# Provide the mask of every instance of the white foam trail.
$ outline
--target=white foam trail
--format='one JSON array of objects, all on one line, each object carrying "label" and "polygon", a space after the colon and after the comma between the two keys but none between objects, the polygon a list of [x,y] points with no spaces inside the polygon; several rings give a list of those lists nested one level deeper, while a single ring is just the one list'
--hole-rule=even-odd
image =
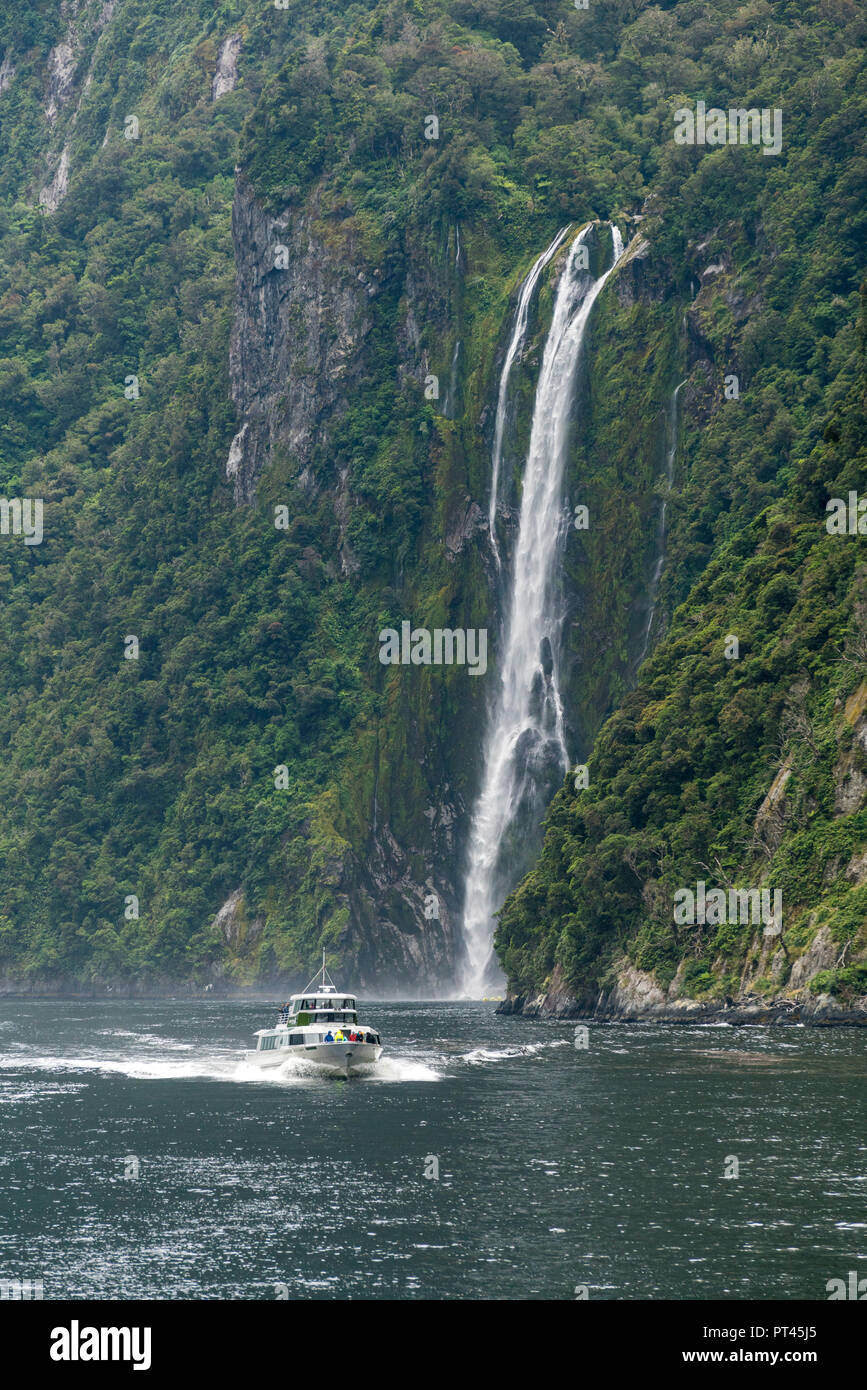
[{"label": "white foam trail", "polygon": [[522,1057],[533,1057],[550,1048],[558,1048],[572,1045],[567,1038],[553,1041],[507,1047],[499,1049],[476,1048],[465,1054],[459,1054],[458,1059],[470,1065],[481,1065],[499,1061],[516,1059]]},{"label": "white foam trail", "polygon": [[196,1077],[231,1080],[238,1065],[238,1055],[235,1051],[220,1057],[210,1055],[197,1060],[176,1061],[139,1056],[121,1057],[84,1055],[70,1056],[33,1056],[24,1051],[14,1056],[5,1056],[0,1062],[0,1068],[7,1070],[67,1073],[92,1071],[124,1075],[137,1079],[187,1079]]},{"label": "white foam trail", "polygon": [[558,287],[535,397],[530,439],[523,481],[519,528],[498,691],[484,743],[482,787],[471,820],[462,928],[466,959],[460,990],[474,997],[485,993],[493,979],[492,942],[494,916],[510,874],[499,871],[504,836],[523,805],[541,813],[533,804],[556,770],[562,778],[569,766],[558,677],[558,668],[564,610],[555,588],[556,569],[564,535],[562,523],[563,482],[577,366],[593,304],[624,252],[619,230],[612,225],[614,258],[608,270],[594,281],[585,269],[579,251],[591,229],[588,225],[573,241]]},{"label": "white foam trail", "polygon": [[393,1057],[384,1057],[371,1067],[365,1078],[372,1081],[395,1082],[417,1081],[428,1082],[442,1080],[442,1075],[421,1062]]},{"label": "white foam trail", "polygon": [[[206,1079],[239,1082],[266,1082],[295,1085],[328,1080],[343,1073],[340,1069],[333,1073],[302,1058],[289,1058],[280,1066],[262,1068],[240,1059],[236,1049],[222,1054],[210,1054],[199,1059],[173,1060],[136,1056],[122,1058],[114,1056],[34,1056],[24,1052],[0,1059],[0,1070],[55,1073],[94,1072],[122,1075],[137,1080],[173,1080]],[[418,1061],[390,1056],[352,1071],[352,1079],[392,1082],[440,1080],[440,1074]]]},{"label": "white foam trail", "polygon": [[567,224],[558,233],[546,249],[537,259],[523,283],[513,321],[513,328],[500,376],[492,452],[492,477],[489,507],[489,529],[491,546],[499,570],[501,562],[496,533],[496,511],[503,452],[503,442],[508,403],[508,385],[512,368],[523,349],[527,328],[530,304],[541,273],[548,264],[563,241],[571,224]]}]

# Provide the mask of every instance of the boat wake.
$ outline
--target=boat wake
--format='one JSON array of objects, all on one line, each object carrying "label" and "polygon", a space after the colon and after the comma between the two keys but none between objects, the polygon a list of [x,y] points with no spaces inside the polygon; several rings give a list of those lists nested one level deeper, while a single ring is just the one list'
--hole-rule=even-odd
[{"label": "boat wake", "polygon": [[551,1048],[567,1047],[571,1045],[569,1039],[560,1039],[497,1049],[477,1048],[460,1055],[455,1059],[470,1065],[482,1065],[529,1056],[534,1057]]},{"label": "boat wake", "polygon": [[196,1059],[175,1060],[135,1056],[118,1057],[85,1055],[69,1056],[39,1056],[23,1051],[16,1055],[8,1054],[0,1060],[0,1076],[4,1071],[65,1073],[96,1072],[124,1075],[134,1079],[152,1080],[205,1078],[231,1080],[238,1067],[237,1052],[227,1053],[223,1056],[210,1055]]},{"label": "boat wake", "polygon": [[[300,1057],[290,1057],[279,1067],[264,1069],[245,1063],[239,1065],[235,1080],[267,1082],[285,1085],[302,1085],[321,1084],[337,1079],[345,1079],[342,1067],[328,1068]],[[429,1082],[441,1080],[443,1076],[424,1063],[412,1059],[389,1056],[375,1062],[353,1065],[349,1079],[354,1082],[400,1083],[405,1082]]]},{"label": "boat wake", "polygon": [[[143,1057],[81,1056],[36,1056],[23,1050],[17,1054],[8,1054],[0,1060],[0,1079],[4,1072],[76,1073],[91,1072],[121,1075],[136,1080],[179,1080],[200,1079],[247,1083],[251,1082],[295,1086],[330,1081],[334,1077],[320,1065],[305,1062],[303,1058],[289,1058],[279,1067],[263,1069],[238,1060],[236,1050],[197,1058],[175,1059]],[[411,1081],[427,1082],[441,1080],[441,1074],[419,1061],[394,1056],[353,1069],[351,1080],[397,1083]],[[164,1040],[160,1040],[162,1047],[171,1047]]]}]

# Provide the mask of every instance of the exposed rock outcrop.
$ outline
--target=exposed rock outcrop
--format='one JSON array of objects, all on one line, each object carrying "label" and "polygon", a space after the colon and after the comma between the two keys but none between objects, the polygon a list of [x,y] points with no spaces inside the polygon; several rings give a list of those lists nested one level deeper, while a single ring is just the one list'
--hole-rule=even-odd
[{"label": "exposed rock outcrop", "polygon": [[213,103],[222,96],[234,90],[238,79],[238,62],[242,42],[240,33],[233,33],[223,41],[217,59],[215,72],[212,80],[211,97]]},{"label": "exposed rock outcrop", "polygon": [[39,203],[49,214],[55,211],[65,196],[68,189],[69,178],[70,156],[69,147],[64,145],[57,167],[51,180],[41,191],[39,195]]},{"label": "exposed rock outcrop", "polygon": [[0,94],[6,90],[11,84],[15,76],[16,70],[10,54],[6,53],[0,65]]},{"label": "exposed rock outcrop", "polygon": [[567,987],[559,966],[553,971],[546,988],[534,996],[510,993],[497,1011],[501,1013],[543,1018],[571,1018],[607,1022],[637,1022],[763,1024],[798,1023],[816,1025],[844,1024],[867,1026],[867,995],[844,1001],[828,993],[813,993],[808,986],[818,972],[830,969],[839,962],[840,948],[835,945],[827,928],[819,930],[809,948],[794,963],[787,984],[776,994],[759,993],[747,983],[735,997],[696,998],[683,994],[680,973],[665,989],[651,973],[638,969],[625,960],[618,965],[613,983],[594,997],[577,995]]},{"label": "exposed rock outcrop", "polygon": [[839,761],[835,769],[835,813],[842,816],[850,814],[862,805],[867,794],[867,681],[865,681],[847,702],[845,713],[846,723],[852,731],[851,745]]},{"label": "exposed rock outcrop", "polygon": [[785,826],[786,786],[792,774],[791,758],[788,757],[777,773],[755,817],[754,826],[756,834],[771,851],[777,850],[782,840]]},{"label": "exposed rock outcrop", "polygon": [[270,461],[275,447],[281,446],[301,474],[308,470],[316,446],[324,444],[328,422],[346,408],[353,386],[361,379],[360,353],[371,326],[368,304],[377,291],[377,271],[370,272],[354,243],[353,227],[329,224],[327,240],[317,225],[319,210],[314,199],[300,211],[271,216],[260,204],[248,184],[238,176],[233,211],[233,231],[237,269],[236,312],[230,347],[230,379],[240,421],[225,468],[239,503],[252,501],[258,477]]},{"label": "exposed rock outcrop", "polygon": [[[59,156],[49,157],[49,167],[54,170],[39,192],[38,203],[48,213],[54,213],[68,192],[70,168],[70,134],[75,127],[84,98],[91,84],[96,45],[114,13],[117,0],[105,0],[88,29],[86,13],[81,10],[80,0],[69,0],[62,8],[70,20],[66,36],[48,54],[44,110],[49,126],[54,127],[74,96],[77,76],[88,39],[95,44],[74,110],[66,123],[64,144]],[[0,91],[2,91],[2,69],[0,69]]]},{"label": "exposed rock outcrop", "polygon": [[[451,885],[435,882],[433,866],[424,882],[418,882],[419,856],[402,848],[387,827],[374,835],[369,853],[363,862],[354,855],[348,855],[342,864],[338,888],[349,910],[361,986],[369,987],[390,974],[392,983],[411,995],[449,988],[454,976],[454,962],[458,951],[459,907]],[[448,842],[450,816],[441,817],[440,831]]]},{"label": "exposed rock outcrop", "polygon": [[62,108],[70,99],[73,93],[78,51],[78,35],[75,25],[71,24],[65,38],[49,52],[47,68],[47,82],[44,107],[46,118],[50,125],[54,125]]}]

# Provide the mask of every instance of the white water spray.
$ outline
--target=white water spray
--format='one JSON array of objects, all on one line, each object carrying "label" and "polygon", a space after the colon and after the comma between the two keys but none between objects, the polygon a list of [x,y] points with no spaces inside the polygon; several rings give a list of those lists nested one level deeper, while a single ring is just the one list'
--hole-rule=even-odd
[{"label": "white water spray", "polygon": [[563,522],[563,482],[578,361],[593,304],[624,251],[619,229],[612,226],[614,253],[611,267],[595,281],[583,267],[584,256],[578,254],[591,228],[585,228],[573,242],[560,279],[535,396],[530,440],[523,482],[520,517],[498,691],[489,722],[484,748],[482,786],[471,821],[463,919],[463,935],[466,959],[461,988],[470,995],[480,994],[491,981],[494,914],[515,878],[506,833],[517,839],[525,829],[536,829],[555,776],[562,779],[569,765],[557,675],[564,611],[556,589],[557,561],[565,534]]},{"label": "white water spray", "polygon": [[503,451],[503,440],[507,413],[509,380],[512,368],[522,352],[526,335],[530,303],[541,274],[563,241],[569,229],[568,225],[561,229],[547,248],[537,259],[523,283],[513,321],[513,329],[500,377],[492,452],[492,475],[489,511],[489,528],[491,545],[498,569],[502,567],[496,533],[496,512]]}]

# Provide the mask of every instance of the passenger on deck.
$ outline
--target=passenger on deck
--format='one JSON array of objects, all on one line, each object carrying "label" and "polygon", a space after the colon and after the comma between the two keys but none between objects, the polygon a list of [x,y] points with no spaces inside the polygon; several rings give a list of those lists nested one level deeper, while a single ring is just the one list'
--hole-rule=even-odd
[{"label": "passenger on deck", "polygon": [[331,1043],[335,1041],[334,1035],[332,1033],[330,1029],[325,1036],[324,1041],[327,1043]]}]

